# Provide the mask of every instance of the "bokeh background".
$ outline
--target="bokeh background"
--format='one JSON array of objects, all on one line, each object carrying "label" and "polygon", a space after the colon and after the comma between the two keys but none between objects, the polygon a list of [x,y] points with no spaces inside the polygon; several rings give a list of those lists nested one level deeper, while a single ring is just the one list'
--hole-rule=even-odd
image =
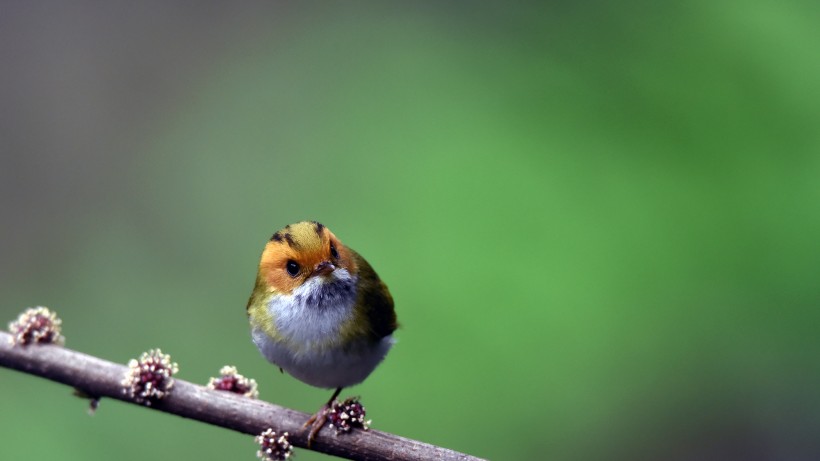
[{"label": "bokeh background", "polygon": [[[209,2],[5,2],[0,7],[0,311],[4,324],[27,306],[48,305],[63,317],[67,346],[120,363],[158,346],[180,363],[179,378],[202,383],[228,363],[258,380],[263,399],[311,413],[328,397],[267,365],[249,340],[245,309],[262,247],[273,231],[293,221],[316,218],[368,258],[392,290],[402,325],[397,346],[369,380],[345,393],[361,395],[376,428],[493,459],[753,460],[820,459],[820,313],[820,14],[815,1],[411,3]],[[113,401],[103,401],[95,417],[63,386],[0,368],[0,434],[4,459],[255,459],[251,437]],[[300,449],[299,460],[328,459]]]}]

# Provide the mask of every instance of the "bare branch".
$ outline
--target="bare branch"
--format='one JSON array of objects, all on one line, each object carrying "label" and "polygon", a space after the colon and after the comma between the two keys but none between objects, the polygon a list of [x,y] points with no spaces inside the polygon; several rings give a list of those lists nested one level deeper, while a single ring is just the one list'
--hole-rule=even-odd
[{"label": "bare branch", "polygon": [[[269,427],[280,433],[289,431],[291,444],[306,448],[306,432],[301,429],[309,415],[297,411],[230,393],[211,390],[176,378],[173,390],[169,396],[148,408],[170,413],[248,434],[257,435]],[[74,387],[92,397],[108,397],[132,403],[123,392],[121,382],[128,367],[54,345],[11,346],[10,334],[0,331],[0,366],[39,376]],[[445,460],[482,461],[478,458],[440,447],[375,430],[358,431],[336,436],[330,427],[321,430],[309,448],[319,452],[355,460]]]}]

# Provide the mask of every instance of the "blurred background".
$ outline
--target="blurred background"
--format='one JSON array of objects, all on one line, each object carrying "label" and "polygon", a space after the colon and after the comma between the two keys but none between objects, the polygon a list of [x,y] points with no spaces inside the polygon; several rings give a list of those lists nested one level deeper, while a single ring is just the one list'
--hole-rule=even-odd
[{"label": "blurred background", "polygon": [[[399,343],[368,381],[344,393],[362,396],[375,428],[493,459],[751,460],[820,459],[820,339],[820,11],[814,1],[719,2],[384,3],[178,2],[4,2],[0,9],[0,315],[4,326],[27,306],[46,305],[61,315],[68,347],[121,363],[159,346],[180,364],[179,378],[205,384],[225,363],[258,380],[262,399],[311,413],[330,395],[277,372],[250,342],[245,310],[262,248],[275,229],[302,219],[320,220],[373,264],[395,296],[400,323]],[[68,459],[252,459],[257,447],[248,436],[105,399],[94,417],[64,386],[0,368],[0,431],[5,459],[31,459],[44,453]],[[300,461],[329,458],[299,449]]]}]

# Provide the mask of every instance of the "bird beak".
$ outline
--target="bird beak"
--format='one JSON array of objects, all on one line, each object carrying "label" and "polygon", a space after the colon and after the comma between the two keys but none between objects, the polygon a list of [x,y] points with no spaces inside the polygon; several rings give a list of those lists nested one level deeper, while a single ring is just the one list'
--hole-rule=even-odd
[{"label": "bird beak", "polygon": [[317,265],[313,271],[312,276],[325,275],[329,274],[335,270],[335,266],[329,261],[323,261]]}]

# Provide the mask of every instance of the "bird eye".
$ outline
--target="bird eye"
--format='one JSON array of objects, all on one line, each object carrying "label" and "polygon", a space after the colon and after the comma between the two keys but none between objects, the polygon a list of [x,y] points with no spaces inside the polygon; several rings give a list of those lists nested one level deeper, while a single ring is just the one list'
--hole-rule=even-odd
[{"label": "bird eye", "polygon": [[331,254],[334,259],[338,258],[339,256],[338,252],[334,244],[331,243],[330,246],[330,250]]},{"label": "bird eye", "polygon": [[288,261],[286,265],[286,269],[288,273],[291,277],[295,277],[298,275],[299,271],[299,264],[292,260],[288,260]]}]

